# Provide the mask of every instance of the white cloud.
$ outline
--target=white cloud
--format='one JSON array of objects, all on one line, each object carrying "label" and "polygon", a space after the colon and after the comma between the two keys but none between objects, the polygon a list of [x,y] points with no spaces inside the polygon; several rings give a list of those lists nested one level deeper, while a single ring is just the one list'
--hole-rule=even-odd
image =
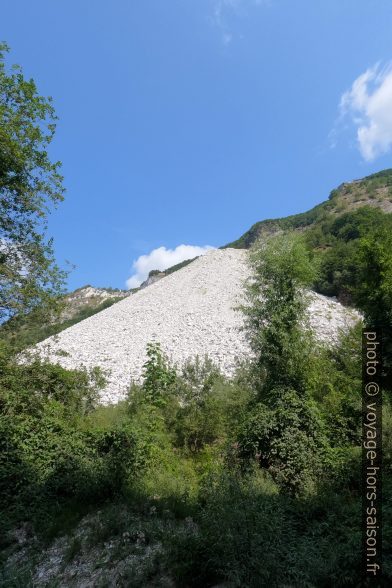
[{"label": "white cloud", "polygon": [[270,0],[212,0],[213,12],[212,20],[214,25],[220,30],[222,41],[224,45],[230,44],[233,39],[234,34],[228,22],[230,14],[238,14],[245,11],[252,6],[258,6],[263,4],[267,4]]},{"label": "white cloud", "polygon": [[140,256],[137,260],[134,261],[132,266],[134,273],[126,282],[127,288],[136,288],[147,278],[150,270],[163,270],[168,268],[181,262],[204,254],[208,251],[215,248],[208,246],[200,247],[202,246],[186,245],[182,244],[173,249],[167,249],[163,246],[152,250],[149,254]]},{"label": "white cloud", "polygon": [[352,119],[355,126],[359,150],[363,158],[367,161],[371,161],[389,151],[392,145],[392,67],[390,63],[382,69],[377,63],[374,67],[368,69],[355,80],[350,89],[343,94],[340,103],[340,120],[348,116]]}]

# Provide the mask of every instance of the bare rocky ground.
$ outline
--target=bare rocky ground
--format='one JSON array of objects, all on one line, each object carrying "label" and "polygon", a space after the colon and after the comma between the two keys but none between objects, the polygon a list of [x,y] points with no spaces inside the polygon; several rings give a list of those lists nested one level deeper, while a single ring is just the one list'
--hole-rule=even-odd
[{"label": "bare rocky ground", "polygon": [[[163,350],[178,367],[196,355],[203,356],[207,354],[227,376],[234,374],[238,361],[249,355],[250,351],[243,330],[243,316],[237,307],[243,300],[243,285],[250,275],[246,251],[237,249],[212,250],[178,271],[125,298],[111,307],[96,314],[38,344],[35,349],[42,356],[67,368],[100,366],[106,372],[108,384],[102,393],[101,401],[105,403],[113,403],[124,397],[132,380],[139,382],[146,357],[146,344],[154,340],[160,343]],[[346,329],[359,318],[359,314],[326,297],[311,293],[308,311],[311,326],[320,341],[333,342],[337,340],[340,329]]]},{"label": "bare rocky ground", "polygon": [[62,588],[174,588],[175,584],[168,570],[167,561],[171,541],[182,541],[188,536],[199,532],[191,517],[179,521],[168,511],[158,514],[153,506],[144,514],[131,513],[125,505],[111,505],[84,517],[74,528],[65,533],[61,533],[52,541],[43,540],[33,533],[27,524],[12,532],[7,551],[1,555],[6,557],[3,572],[0,576],[0,585],[24,588]]},{"label": "bare rocky ground", "polygon": [[98,307],[104,302],[108,300],[119,299],[124,298],[130,295],[129,291],[117,290],[102,288],[95,288],[89,285],[88,285],[78,289],[71,293],[66,295],[64,299],[65,307],[59,317],[55,317],[56,322],[72,319],[77,313],[87,307],[92,308]]}]

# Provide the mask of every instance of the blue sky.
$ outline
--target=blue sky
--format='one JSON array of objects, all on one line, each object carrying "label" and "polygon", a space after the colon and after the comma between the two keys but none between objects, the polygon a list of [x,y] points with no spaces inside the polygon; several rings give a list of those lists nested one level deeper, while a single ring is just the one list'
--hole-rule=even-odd
[{"label": "blue sky", "polygon": [[[62,161],[67,197],[50,219],[49,229],[54,238],[58,262],[68,259],[76,266],[69,279],[69,289],[89,284],[124,288],[127,279],[136,272],[139,278],[153,263],[177,261],[179,255],[166,252],[179,246],[220,246],[240,236],[255,221],[304,211],[328,197],[329,191],[341,183],[391,166],[392,120],[392,75],[389,68],[392,57],[392,3],[388,0],[156,0],[66,0],[2,0],[1,38],[11,46],[11,60],[22,65],[27,76],[35,78],[41,93],[52,96],[60,120],[51,154]],[[132,270],[133,262],[159,248],[151,257],[143,257]]]}]

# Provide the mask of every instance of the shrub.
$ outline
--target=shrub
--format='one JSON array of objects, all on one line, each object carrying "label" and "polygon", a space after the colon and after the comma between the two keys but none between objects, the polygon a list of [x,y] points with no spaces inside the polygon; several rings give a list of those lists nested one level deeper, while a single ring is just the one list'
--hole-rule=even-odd
[{"label": "shrub", "polygon": [[121,492],[124,484],[141,471],[148,458],[148,443],[141,433],[137,434],[127,423],[114,423],[110,429],[101,429],[94,424],[93,412],[97,389],[102,382],[99,373],[93,372],[92,376],[86,372],[68,371],[56,366],[36,361],[31,365],[18,365],[4,350],[1,356],[0,399],[0,472],[1,510],[20,517],[37,508],[49,508],[48,503],[73,499],[93,501]]},{"label": "shrub", "polygon": [[275,389],[271,395],[275,399],[273,408],[262,403],[257,403],[239,435],[239,455],[248,458],[256,458],[261,467],[267,470],[278,485],[284,490],[296,494],[313,491],[323,468],[323,464],[327,445],[320,414],[312,401],[299,397],[295,391],[287,389]]},{"label": "shrub", "polygon": [[289,586],[298,587],[303,586],[338,587],[359,585],[361,580],[360,517],[360,500],[352,500],[349,495],[324,492],[307,499],[298,499],[277,493],[276,487],[262,471],[254,472],[244,477],[231,469],[207,480],[203,492],[204,504],[197,518],[198,534],[190,537],[176,545],[174,567],[178,584],[194,587],[213,585],[225,582],[234,587],[248,588]]},{"label": "shrub", "polygon": [[166,402],[166,397],[170,392],[172,387],[176,380],[176,371],[168,365],[167,359],[161,350],[159,343],[147,343],[147,360],[143,367],[143,385],[142,387],[146,402],[152,405],[161,406]]}]

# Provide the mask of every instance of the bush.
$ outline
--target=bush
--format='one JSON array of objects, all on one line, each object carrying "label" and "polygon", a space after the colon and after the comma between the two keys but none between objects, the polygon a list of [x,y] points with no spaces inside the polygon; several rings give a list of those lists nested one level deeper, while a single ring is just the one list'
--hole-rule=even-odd
[{"label": "bush", "polygon": [[361,585],[360,515],[360,500],[353,500],[346,494],[322,493],[304,501],[278,494],[275,485],[260,470],[245,477],[238,474],[232,469],[208,480],[204,489],[204,505],[196,519],[200,533],[177,545],[174,555],[174,565],[179,586],[185,585],[193,587],[214,585],[222,582],[228,582],[231,587],[256,588],[267,585],[277,588],[284,586],[300,587],[304,586],[337,587]]},{"label": "bush", "polygon": [[194,362],[189,362],[184,366],[181,377],[178,382],[178,390],[179,404],[174,425],[176,436],[176,444],[180,447],[196,452],[201,450],[208,445],[224,443],[232,430],[239,413],[246,403],[247,396],[246,392],[233,382],[227,382],[213,363],[207,357],[202,360],[196,357]]},{"label": "bush", "polygon": [[320,414],[312,401],[307,401],[297,395],[295,391],[287,389],[276,389],[270,393],[275,399],[274,407],[270,407],[262,403],[257,403],[239,434],[239,456],[247,458],[255,458],[263,469],[267,470],[281,489],[294,494],[313,491],[322,472],[327,443]]},{"label": "bush", "polygon": [[141,472],[148,458],[148,442],[142,434],[138,434],[125,422],[112,424],[111,428],[101,428],[94,423],[94,407],[98,387],[103,383],[100,374],[65,370],[61,367],[35,361],[32,365],[18,365],[4,349],[1,358],[0,397],[0,509],[12,516],[24,516],[36,508],[41,509],[51,501],[78,500],[96,501],[121,492],[126,483]]}]

